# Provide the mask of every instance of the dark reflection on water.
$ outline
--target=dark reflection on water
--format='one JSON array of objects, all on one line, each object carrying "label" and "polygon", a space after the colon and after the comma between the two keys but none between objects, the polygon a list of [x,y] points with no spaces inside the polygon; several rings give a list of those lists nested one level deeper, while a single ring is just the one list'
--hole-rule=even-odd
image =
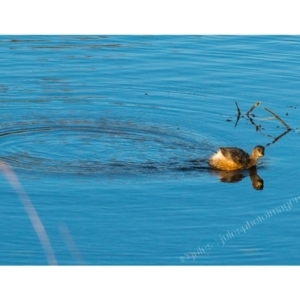
[{"label": "dark reflection on water", "polygon": [[[83,174],[132,174],[175,171],[192,170],[198,170],[202,168],[198,162],[202,161],[198,159],[197,163],[191,166],[186,165],[186,157],[206,157],[211,146],[200,134],[192,136],[182,131],[162,128],[155,126],[137,124],[132,122],[120,122],[108,120],[91,121],[79,120],[57,120],[53,121],[37,120],[4,124],[0,130],[1,158],[13,167],[42,173],[53,172],[62,174],[66,173]],[[136,151],[134,156],[131,155],[132,151]]]},{"label": "dark reflection on water", "polygon": [[[272,141],[267,143],[264,147],[267,147],[275,143],[280,139],[283,137],[293,129],[281,118],[276,114],[267,108],[263,109],[267,111],[274,116],[272,117],[281,123],[285,129],[282,133],[276,136],[275,137],[266,133],[264,133],[260,132],[264,129],[262,125],[257,122],[261,122],[262,121],[257,121],[256,118],[255,114],[251,113],[256,107],[260,105],[260,101],[254,104],[244,115],[250,122],[250,124],[254,126],[256,132],[259,132],[268,137],[272,139]],[[235,102],[237,109],[236,121],[234,127],[237,127],[238,124],[241,116],[243,116],[237,102]]]},{"label": "dark reflection on water", "polygon": [[253,167],[248,170],[236,171],[229,171],[211,170],[212,174],[217,176],[221,182],[230,183],[236,183],[244,179],[244,178],[249,176],[251,181],[252,187],[256,190],[262,190],[264,187],[264,181],[257,173],[257,167]]},{"label": "dark reflection on water", "polygon": [[[257,190],[263,190],[264,181],[258,176],[256,168],[240,171],[220,171],[211,169],[206,162],[212,148],[211,144],[200,135],[191,137],[191,134],[176,130],[165,129],[154,126],[148,126],[127,122],[119,122],[108,120],[91,121],[63,119],[54,121],[36,120],[4,124],[0,130],[0,144],[3,142],[1,159],[15,168],[42,173],[76,174],[85,175],[108,174],[112,175],[137,174],[182,173],[209,172],[217,176],[221,182],[236,183],[249,175],[253,188]],[[125,156],[129,145],[129,150],[141,148],[139,154],[134,157]],[[55,156],[55,151],[64,153],[60,157]],[[76,148],[74,153],[70,153],[72,146]],[[104,144],[113,145],[113,149]],[[198,158],[192,159],[186,159],[193,156]],[[61,151],[67,146],[65,153]],[[281,136],[273,141],[274,144]],[[114,147],[118,147],[118,151],[115,151]],[[102,150],[107,147],[107,151]]]},{"label": "dark reflection on water", "polygon": [[[187,132],[181,130],[148,124],[141,124],[130,121],[120,121],[105,119],[94,120],[74,119],[60,119],[52,120],[41,118],[28,121],[23,121],[8,123],[3,123],[0,129],[1,159],[17,168],[39,172],[46,172],[84,174],[129,174],[169,172],[205,172],[210,169],[207,164],[207,159],[215,146],[205,137],[197,133]],[[259,190],[263,190],[263,180],[257,175],[256,168],[246,172],[210,171],[217,174],[221,182],[240,182],[245,176],[250,176],[253,188]],[[257,122],[254,113],[250,117],[249,112],[245,115],[255,129],[263,135],[273,139],[267,143],[266,147],[275,143],[291,131],[291,127],[275,137],[261,131],[263,126]],[[241,113],[239,109],[234,127],[238,126]]]},{"label": "dark reflection on water", "polygon": [[[191,135],[177,130],[164,129],[154,126],[146,126],[129,122],[118,122],[109,120],[89,121],[64,119],[53,122],[42,120],[35,120],[5,124],[0,130],[0,144],[3,143],[2,149],[8,149],[0,157],[14,168],[42,173],[76,174],[85,175],[108,174],[112,175],[137,174],[182,173],[209,172],[217,176],[221,182],[236,183],[249,175],[253,188],[257,190],[262,190],[264,185],[263,180],[258,176],[256,168],[240,171],[220,171],[211,169],[208,165],[207,159],[212,147],[208,141],[199,136],[192,138]],[[130,150],[136,149],[142,145],[140,153],[134,157],[126,156],[128,145]],[[61,152],[67,144],[66,152],[59,157],[55,156],[55,152]],[[103,143],[119,148],[117,152]],[[74,154],[69,151],[72,146],[77,147]],[[186,159],[193,156],[198,158],[192,159]],[[102,150],[107,146],[107,151]]]}]

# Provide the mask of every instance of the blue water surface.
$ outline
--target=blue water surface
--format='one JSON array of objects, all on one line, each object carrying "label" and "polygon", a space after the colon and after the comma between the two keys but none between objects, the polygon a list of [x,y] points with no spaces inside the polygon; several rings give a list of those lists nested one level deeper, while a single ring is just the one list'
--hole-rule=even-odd
[{"label": "blue water surface", "polygon": [[[26,194],[16,188],[16,183],[3,168],[0,180],[1,193],[0,212],[0,265],[42,265],[53,263],[48,256],[52,248],[57,264],[65,265],[298,265],[300,246],[299,140],[300,58],[300,37],[296,36],[0,36],[0,160],[12,168]],[[265,155],[260,161],[254,174],[245,171],[234,174],[212,171],[207,164],[208,157],[221,146],[235,146],[250,152],[255,145],[265,145]],[[50,242],[49,247],[39,240],[22,200],[26,195],[33,205],[44,227]],[[256,102],[261,102],[246,116],[247,112]]]}]

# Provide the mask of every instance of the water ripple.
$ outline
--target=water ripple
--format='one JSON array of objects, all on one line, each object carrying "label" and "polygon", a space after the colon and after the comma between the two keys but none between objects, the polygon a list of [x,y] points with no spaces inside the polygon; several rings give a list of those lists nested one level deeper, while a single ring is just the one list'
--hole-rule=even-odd
[{"label": "water ripple", "polygon": [[[188,170],[205,168],[203,164],[212,145],[201,135],[177,129],[165,128],[149,125],[126,122],[103,120],[96,121],[80,120],[69,120],[63,119],[54,121],[36,120],[3,124],[0,133],[1,150],[0,154],[2,159],[16,168],[41,172],[88,174],[102,173],[113,174],[138,173],[146,173],[177,170]],[[196,158],[197,164],[190,164]]]}]

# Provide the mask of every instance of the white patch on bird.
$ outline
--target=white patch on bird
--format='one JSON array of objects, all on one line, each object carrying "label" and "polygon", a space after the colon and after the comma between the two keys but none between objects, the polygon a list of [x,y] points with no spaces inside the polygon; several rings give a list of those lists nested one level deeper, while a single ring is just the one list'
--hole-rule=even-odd
[{"label": "white patch on bird", "polygon": [[213,159],[224,159],[224,155],[222,154],[221,150],[217,150],[219,151],[213,155],[212,158]]}]

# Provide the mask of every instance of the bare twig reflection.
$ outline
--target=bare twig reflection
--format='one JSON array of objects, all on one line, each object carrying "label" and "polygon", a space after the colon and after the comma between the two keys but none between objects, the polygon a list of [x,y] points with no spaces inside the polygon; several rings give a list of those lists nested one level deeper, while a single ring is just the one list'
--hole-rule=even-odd
[{"label": "bare twig reflection", "polygon": [[[272,139],[273,137],[273,141],[269,143],[266,144],[266,147],[277,142],[278,140],[291,131],[292,130],[287,130],[278,136],[274,138],[273,136]],[[268,135],[270,137],[272,136]]]},{"label": "bare twig reflection", "polygon": [[[269,113],[273,115],[274,118],[277,119],[280,123],[284,125],[287,130],[278,136],[277,137],[273,137],[269,135],[265,134],[262,133],[262,134],[272,138],[274,140],[273,141],[266,144],[266,147],[270,145],[275,143],[284,136],[290,131],[293,129],[281,118],[276,114],[269,109],[268,108],[264,108],[264,110],[268,111]],[[256,132],[259,131],[261,131],[261,125],[257,125],[254,121],[254,115],[250,116],[250,112],[251,112],[262,102],[258,101],[253,105],[245,115],[253,126],[255,127]],[[238,111],[237,118],[237,119],[234,127],[236,127],[240,118],[241,114],[241,111],[236,101],[235,103]]]},{"label": "bare twig reflection", "polygon": [[257,125],[253,120],[253,118],[251,118],[248,114],[247,117],[251,123],[255,128],[256,132],[259,131],[260,131],[260,129],[261,125]]},{"label": "bare twig reflection", "polygon": [[[250,108],[246,114],[245,114],[250,121],[252,125],[256,128],[256,131],[260,131],[260,125],[256,125],[253,120],[253,118],[251,118],[249,114],[250,114],[251,111],[253,111],[253,109],[257,107],[261,102],[259,101],[257,102]],[[238,113],[237,114],[237,118],[235,124],[234,128],[235,127],[236,127],[240,118],[240,117],[242,114],[240,109],[237,103],[238,102],[235,102],[237,109]]]}]

